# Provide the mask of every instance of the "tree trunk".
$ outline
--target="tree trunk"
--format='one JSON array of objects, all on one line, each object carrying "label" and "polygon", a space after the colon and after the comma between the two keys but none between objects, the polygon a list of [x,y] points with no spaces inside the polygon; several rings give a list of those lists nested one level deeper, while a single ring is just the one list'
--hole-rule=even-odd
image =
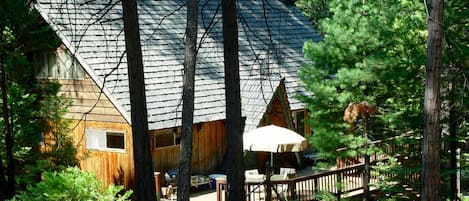
[{"label": "tree trunk", "polygon": [[440,69],[442,65],[442,49],[443,27],[443,0],[433,0],[431,4],[429,20],[428,21],[428,42],[427,53],[426,76],[425,89],[424,112],[424,136],[422,158],[422,201],[441,201],[440,182],[440,131],[439,120],[440,102],[439,98],[440,94],[440,89],[439,85],[440,81]]},{"label": "tree trunk", "polygon": [[368,153],[369,144],[368,143],[367,123],[367,118],[365,118],[363,119],[364,125],[364,137],[366,141],[364,145],[365,152],[364,157],[364,173],[363,182],[364,190],[363,201],[368,201],[370,198],[369,188],[370,178],[370,157]]},{"label": "tree trunk", "polygon": [[222,5],[224,49],[225,88],[226,108],[226,128],[228,139],[228,151],[227,149],[228,169],[227,179],[228,181],[228,201],[236,201],[245,200],[244,177],[242,139],[242,134],[244,127],[241,116],[240,80],[239,73],[238,46],[238,37],[236,0],[223,0]]},{"label": "tree trunk", "polygon": [[[13,197],[15,193],[15,164],[13,156],[13,140],[10,126],[9,117],[7,89],[6,72],[6,64],[2,63],[4,62],[3,58],[0,58],[1,72],[1,78],[0,83],[1,81],[2,105],[2,113],[4,121],[4,125],[6,156],[7,162],[6,173],[6,177],[4,177],[4,172],[5,170],[3,164],[0,164],[0,174],[4,178],[0,179],[0,183],[3,186],[6,184],[6,187],[1,187],[4,189],[0,193],[0,198],[6,198],[8,199]],[[3,36],[2,31],[2,38],[3,41]],[[7,178],[7,180],[4,179]]]},{"label": "tree trunk", "polygon": [[133,144],[135,176],[135,181],[136,185],[135,194],[138,200],[142,201],[147,200],[156,200],[155,185],[150,149],[146,101],[144,75],[142,57],[137,10],[137,4],[135,0],[123,0],[122,2],[125,40],[126,47],[130,97]]},{"label": "tree trunk", "polygon": [[198,7],[198,0],[189,0],[186,2],[187,8],[187,23],[186,28],[185,51],[184,73],[183,94],[182,128],[182,134],[180,150],[180,162],[178,172],[178,192],[177,197],[178,201],[189,201],[191,186],[190,182],[191,180],[191,162],[192,154],[193,132],[194,93],[194,86],[196,63],[197,30],[198,16],[197,17]]},{"label": "tree trunk", "polygon": [[[7,186],[5,178],[6,178],[5,171],[5,169],[1,155],[0,156],[0,200],[4,200],[6,199],[7,189],[3,187]],[[4,56],[2,52],[0,52],[0,68],[3,69],[4,69]],[[0,41],[3,41],[3,30],[1,26],[0,27]],[[4,94],[4,91],[7,91],[2,88],[1,90],[2,94]],[[2,100],[3,98],[3,96],[2,95]],[[5,102],[4,100],[3,102]]]},{"label": "tree trunk", "polygon": [[[450,74],[450,81],[448,85],[449,101],[448,105],[449,111],[448,123],[449,125],[449,148],[450,154],[449,163],[451,171],[450,178],[450,200],[453,201],[459,200],[457,198],[458,191],[457,180],[457,145],[458,141],[456,132],[458,123],[457,116],[457,112],[455,108],[455,102],[454,75]],[[449,69],[449,74],[454,72]]]}]

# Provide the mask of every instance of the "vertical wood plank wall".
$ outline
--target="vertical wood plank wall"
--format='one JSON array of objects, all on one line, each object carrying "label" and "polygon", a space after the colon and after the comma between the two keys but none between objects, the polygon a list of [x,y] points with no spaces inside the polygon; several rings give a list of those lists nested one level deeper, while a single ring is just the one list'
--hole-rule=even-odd
[{"label": "vertical wood plank wall", "polygon": [[[79,157],[84,157],[80,162],[80,169],[87,171],[94,172],[98,178],[102,179],[107,186],[112,183],[117,184],[124,185],[128,188],[133,188],[135,184],[134,179],[133,150],[132,144],[131,127],[125,123],[114,123],[90,121],[81,121],[72,132],[74,137],[75,144],[77,144],[78,148]],[[90,128],[103,130],[125,132],[125,151],[95,150],[86,150],[86,138],[85,129],[90,129]],[[71,124],[75,125],[76,121]]]},{"label": "vertical wood plank wall", "polygon": [[[127,189],[135,187],[134,175],[133,156],[131,128],[115,107],[104,94],[101,93],[99,88],[91,79],[87,78],[83,80],[58,80],[62,86],[60,92],[72,101],[65,118],[74,120],[70,126],[75,127],[71,132],[78,149],[79,157],[85,157],[80,163],[80,168],[86,171],[95,172],[98,178],[102,179],[107,186],[112,183],[125,185]],[[218,168],[221,164],[227,147],[226,134],[224,126],[224,121],[219,121],[194,124],[193,165],[193,174],[207,174]],[[86,150],[86,138],[85,129],[91,128],[110,131],[118,131],[125,132],[125,151],[91,150]],[[152,157],[155,171],[164,171],[178,167],[179,157],[179,145],[162,148],[152,150]],[[150,139],[155,139],[150,135]],[[83,113],[87,113],[86,117]]]},{"label": "vertical wood plank wall", "polygon": [[[194,133],[193,144],[192,171],[193,174],[209,174],[216,170],[221,166],[227,147],[226,134],[224,126],[224,121],[212,121],[214,122],[209,122],[194,124],[193,129]],[[152,150],[152,158],[155,171],[165,172],[168,170],[178,168],[180,146],[178,145],[168,147],[158,148]]]},{"label": "vertical wood plank wall", "polygon": [[[74,140],[78,147],[80,157],[87,156],[80,162],[80,166],[83,170],[93,172],[108,185],[112,183],[124,185],[128,188],[133,188],[135,184],[134,179],[133,152],[132,145],[131,128],[128,124],[122,123],[96,122],[94,121],[81,121],[73,131]],[[194,136],[192,166],[193,174],[202,174],[207,175],[220,168],[227,148],[226,134],[224,126],[224,120],[204,123],[194,124]],[[125,132],[125,151],[91,150],[86,150],[86,139],[85,130],[90,128],[114,131],[120,131]],[[152,152],[152,158],[155,171],[159,171],[164,172],[170,169],[174,169],[178,167],[179,159],[179,145],[151,150]]]}]

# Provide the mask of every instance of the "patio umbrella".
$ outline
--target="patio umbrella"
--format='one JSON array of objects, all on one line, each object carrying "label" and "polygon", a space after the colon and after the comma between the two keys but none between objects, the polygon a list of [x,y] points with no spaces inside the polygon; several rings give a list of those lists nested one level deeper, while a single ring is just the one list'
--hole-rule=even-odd
[{"label": "patio umbrella", "polygon": [[273,153],[290,152],[298,152],[302,150],[307,147],[307,141],[304,137],[293,131],[286,128],[281,127],[273,125],[268,126],[260,127],[244,134],[243,137],[243,149],[246,151],[256,151],[271,152],[271,165],[273,162]]}]

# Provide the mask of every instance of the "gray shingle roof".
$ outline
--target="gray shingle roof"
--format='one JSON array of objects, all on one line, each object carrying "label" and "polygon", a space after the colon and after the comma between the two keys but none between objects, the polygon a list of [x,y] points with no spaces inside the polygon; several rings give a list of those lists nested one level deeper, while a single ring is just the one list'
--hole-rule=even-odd
[{"label": "gray shingle roof", "polygon": [[[304,63],[302,48],[304,41],[311,39],[317,40],[318,36],[298,10],[294,8],[288,8],[278,1],[265,1],[241,0],[238,3],[239,33],[239,53],[243,114],[246,118],[246,130],[255,128],[263,114],[270,99],[279,83],[280,77],[284,77],[291,109],[300,109],[304,106],[292,96],[301,88],[297,73],[298,67]],[[72,51],[88,73],[99,84],[105,83],[105,92],[128,119],[130,108],[123,27],[121,3],[117,0],[38,0],[36,7],[44,18],[51,24],[68,48]],[[138,2],[140,31],[142,46],[146,88],[149,129],[158,129],[181,125],[182,97],[182,80],[184,56],[184,36],[186,20],[184,0],[146,0]],[[194,122],[202,122],[225,119],[225,111],[222,22],[220,2],[215,0],[200,0],[198,37],[202,44],[198,52],[196,77]]]}]

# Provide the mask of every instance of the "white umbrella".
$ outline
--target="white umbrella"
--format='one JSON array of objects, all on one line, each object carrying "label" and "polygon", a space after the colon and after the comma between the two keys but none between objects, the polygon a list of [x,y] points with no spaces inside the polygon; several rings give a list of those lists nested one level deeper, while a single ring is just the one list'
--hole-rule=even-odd
[{"label": "white umbrella", "polygon": [[245,151],[258,151],[271,152],[271,165],[273,161],[273,153],[288,152],[298,152],[302,150],[307,147],[307,141],[304,137],[293,131],[286,128],[281,127],[272,125],[261,127],[246,133],[243,136],[243,147]]}]

